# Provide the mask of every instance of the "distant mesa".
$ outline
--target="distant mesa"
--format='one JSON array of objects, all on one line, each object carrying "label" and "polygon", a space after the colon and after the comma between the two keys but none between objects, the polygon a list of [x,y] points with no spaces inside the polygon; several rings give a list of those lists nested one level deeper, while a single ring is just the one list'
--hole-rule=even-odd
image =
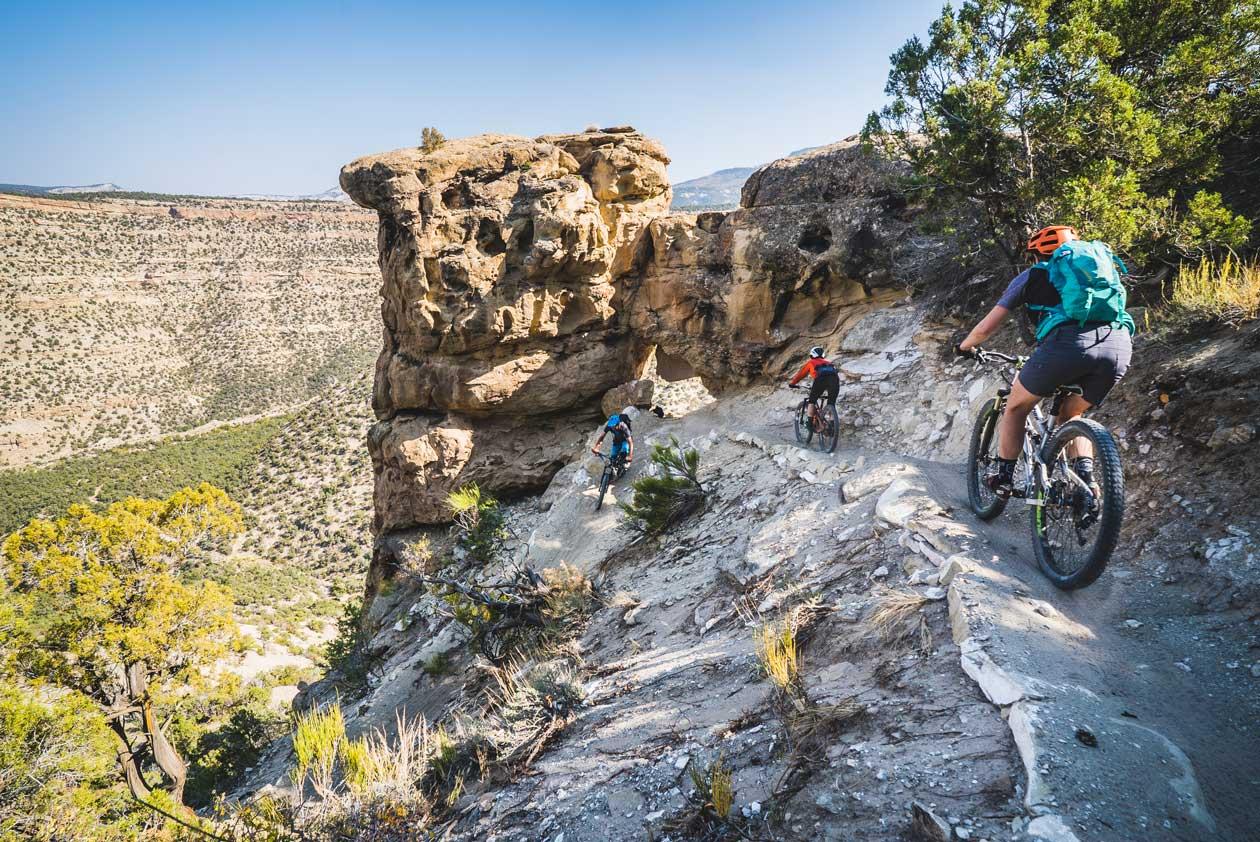
[{"label": "distant mesa", "polygon": [[318,193],[296,195],[278,194],[240,194],[230,197],[241,199],[275,201],[326,201],[351,202],[349,197],[338,185]]},{"label": "distant mesa", "polygon": [[129,189],[110,182],[87,185],[42,186],[19,184],[0,184],[0,192],[28,195],[50,195],[92,193],[133,192]]},{"label": "distant mesa", "polygon": [[[756,167],[733,167],[719,170],[711,174],[675,184],[671,211],[712,211],[731,210],[739,207],[742,188],[747,179],[755,171]],[[815,146],[792,151],[785,157],[792,158],[822,148]]]},{"label": "distant mesa", "polygon": [[[49,196],[91,194],[137,194],[137,197],[150,198],[157,196],[168,195],[152,191],[142,191],[129,188],[110,182],[86,185],[41,186],[37,185],[0,183],[0,193],[34,196]],[[280,194],[237,194],[226,196],[205,194],[204,198],[225,198],[260,201],[333,201],[350,203],[350,198],[337,185],[322,192],[296,195]]]}]

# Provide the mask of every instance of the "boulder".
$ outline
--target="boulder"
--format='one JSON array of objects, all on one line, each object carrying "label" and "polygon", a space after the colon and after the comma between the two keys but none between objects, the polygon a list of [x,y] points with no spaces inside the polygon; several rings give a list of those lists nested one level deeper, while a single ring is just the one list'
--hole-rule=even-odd
[{"label": "boulder", "polygon": [[378,364],[373,406],[381,419],[403,410],[550,412],[591,399],[632,377],[643,358],[615,317],[613,277],[619,267],[627,266],[648,220],[667,211],[671,193],[664,170],[668,160],[659,144],[630,129],[528,138],[489,134],[448,142],[430,153],[414,147],[362,158],[342,168],[341,185],[355,202],[378,211],[385,346]]},{"label": "boulder", "polygon": [[606,392],[601,401],[601,408],[605,416],[609,416],[628,406],[640,408],[650,407],[654,396],[655,384],[651,379],[637,379],[616,387]]},{"label": "boulder", "polygon": [[580,447],[582,437],[594,427],[596,403],[613,387],[633,382],[650,353],[651,345],[635,337],[618,315],[616,275],[630,267],[651,219],[666,212],[672,196],[665,168],[669,160],[660,144],[627,127],[533,138],[491,134],[449,141],[429,153],[415,147],[361,158],[342,168],[341,185],[356,203],[378,211],[384,345],[377,362],[372,404],[380,421],[368,436],[375,472],[376,528],[381,533],[448,521],[447,494],[473,481],[499,495],[540,491]]},{"label": "boulder", "polygon": [[880,288],[900,288],[914,282],[941,250],[915,233],[916,213],[900,187],[901,164],[864,150],[856,137],[796,157],[783,159],[754,172],[743,190],[743,208],[726,213],[676,214],[654,219],[647,228],[650,236],[637,272],[623,279],[631,329],[658,342],[658,352],[689,361],[711,392],[780,372],[804,345],[838,333],[854,313],[853,305],[881,297]]},{"label": "boulder", "polygon": [[447,495],[466,484],[475,483],[500,495],[520,494],[543,489],[559,469],[584,449],[585,440],[598,421],[588,413],[580,419],[566,414],[547,416],[498,416],[487,419],[455,414],[444,415],[408,414],[375,424],[367,439],[375,476],[374,497],[375,515],[374,528],[380,533],[451,521]]}]

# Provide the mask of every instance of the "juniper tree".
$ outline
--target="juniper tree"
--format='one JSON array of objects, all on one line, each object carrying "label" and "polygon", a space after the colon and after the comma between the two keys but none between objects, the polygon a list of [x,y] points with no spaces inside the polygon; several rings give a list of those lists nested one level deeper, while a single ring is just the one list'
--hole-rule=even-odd
[{"label": "juniper tree", "polygon": [[187,766],[162,730],[160,711],[182,693],[203,687],[215,678],[211,667],[228,652],[237,635],[228,591],[208,580],[191,586],[181,581],[180,571],[204,544],[242,532],[241,509],[222,491],[204,482],[196,488],[184,488],[164,500],[129,498],[98,512],[85,505],[71,505],[65,515],[52,520],[36,519],[4,540],[0,557],[4,624],[0,624],[0,650],[7,657],[2,669],[32,681],[44,681],[78,693],[95,704],[118,740],[117,757],[123,778],[134,797],[147,800],[151,790],[144,773],[149,758],[158,766],[175,801],[181,801]]},{"label": "juniper tree", "polygon": [[974,203],[994,241],[1013,257],[1028,229],[1053,222],[1070,224],[1142,257],[1152,254],[1240,246],[1251,228],[1202,187],[1219,173],[1219,143],[1257,111],[1260,70],[1260,5],[1248,0],[967,0],[956,9],[947,4],[924,40],[912,38],[893,55],[886,90],[892,102],[869,117],[863,135],[869,142],[911,160],[916,185],[937,200]]}]

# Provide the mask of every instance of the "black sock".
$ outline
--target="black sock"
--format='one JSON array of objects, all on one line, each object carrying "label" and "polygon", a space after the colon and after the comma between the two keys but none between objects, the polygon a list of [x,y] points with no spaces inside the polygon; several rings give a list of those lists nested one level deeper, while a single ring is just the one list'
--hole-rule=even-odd
[{"label": "black sock", "polygon": [[1000,480],[1007,483],[1013,481],[1015,467],[1018,460],[1009,460],[998,457],[995,460],[998,470],[998,475]]},{"label": "black sock", "polygon": [[1079,457],[1074,460],[1073,469],[1078,476],[1087,484],[1091,484],[1093,480],[1094,459],[1091,457]]}]

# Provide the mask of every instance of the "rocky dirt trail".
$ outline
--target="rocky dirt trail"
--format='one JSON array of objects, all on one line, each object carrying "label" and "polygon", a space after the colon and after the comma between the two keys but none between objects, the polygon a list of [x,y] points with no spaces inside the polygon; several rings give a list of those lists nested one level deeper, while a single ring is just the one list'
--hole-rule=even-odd
[{"label": "rocky dirt trail", "polygon": [[[1195,608],[1186,591],[1125,549],[1093,587],[1072,594],[1056,591],[1034,566],[1025,514],[1014,505],[994,523],[979,523],[966,506],[961,446],[992,380],[931,352],[932,336],[912,310],[874,310],[851,331],[870,351],[841,365],[861,373],[843,387],[841,448],[829,456],[801,448],[792,434],[792,408],[801,393],[764,385],[729,391],[679,417],[639,416],[635,467],[595,512],[599,462],[588,455],[561,469],[543,494],[511,505],[512,562],[542,569],[571,563],[595,580],[604,599],[579,642],[585,699],[571,721],[515,780],[471,785],[452,813],[449,838],[515,840],[682,839],[673,823],[693,810],[688,763],[702,768],[720,757],[733,771],[734,819],[752,839],[910,840],[914,825],[942,840],[1244,840],[1257,788],[1257,702],[1247,624]],[[351,733],[390,725],[398,709],[437,720],[465,707],[482,669],[467,650],[466,634],[430,595],[396,589],[374,606],[382,631],[372,645],[387,654],[367,696],[346,710]],[[703,510],[657,540],[635,540],[615,504],[650,463],[651,444],[675,438],[698,451],[709,498]],[[801,616],[801,684],[811,704],[848,712],[803,741],[758,662],[755,635],[759,623]],[[909,596],[912,605],[889,626],[878,619],[892,598]],[[434,676],[425,669],[436,655],[451,659],[452,673]],[[286,763],[276,755],[264,775],[282,784]]]},{"label": "rocky dirt trail", "polygon": [[[686,760],[724,751],[735,755],[737,789],[745,811],[775,802],[785,760],[766,682],[757,680],[748,616],[771,616],[805,592],[824,596],[829,631],[808,643],[806,685],[827,698],[854,697],[871,707],[866,726],[839,739],[804,795],[788,801],[782,838],[890,838],[903,831],[915,801],[954,821],[954,838],[1245,840],[1260,764],[1255,748],[1256,703],[1245,664],[1247,640],[1206,616],[1194,616],[1183,598],[1119,559],[1092,589],[1063,594],[1042,578],[1032,559],[1025,513],[1014,508],[994,523],[982,524],[966,508],[962,465],[850,446],[829,457],[797,448],[790,428],[792,394],[763,388],[725,397],[704,410],[641,435],[645,443],[672,435],[698,448],[719,473],[710,510],[651,559],[627,544],[614,507],[593,513],[593,464],[566,469],[543,500],[546,516],[528,538],[524,561],[541,566],[595,558],[622,601],[584,640],[589,658],[610,657],[591,684],[590,711],[538,767],[549,783],[486,803],[485,828],[540,821],[576,840],[601,837],[590,822],[607,809],[615,825],[659,822],[681,807]],[[869,610],[887,584],[936,599],[948,592],[949,614],[928,602],[923,612],[934,639],[930,653],[898,654],[898,646],[869,645]],[[976,788],[950,799],[941,782],[959,779],[951,771],[970,775]],[[892,663],[898,671],[892,695],[880,680]],[[940,714],[962,728],[930,724]],[[755,610],[740,614],[732,605],[742,599]]]},{"label": "rocky dirt trail", "polygon": [[1023,609],[1016,617],[987,605],[978,612],[992,619],[994,659],[1026,677],[1024,697],[1033,700],[1040,719],[1031,730],[1037,756],[1032,766],[1044,789],[1040,798],[1083,825],[1082,838],[1245,839],[1255,831],[1250,812],[1260,788],[1260,709],[1248,660],[1248,640],[1245,632],[1219,615],[1202,613],[1181,593],[1119,552],[1100,581],[1078,592],[1060,592],[1041,576],[1033,559],[1027,513],[1013,506],[993,523],[981,523],[969,512],[959,464],[920,463],[928,490],[980,539],[972,551],[992,577],[995,590]]},{"label": "rocky dirt trail", "polygon": [[[964,571],[950,595],[954,636],[967,652],[970,637],[984,654],[968,668],[1013,727],[1029,783],[1024,797],[1036,831],[1054,834],[1056,814],[1083,839],[1245,839],[1253,830],[1249,808],[1260,791],[1260,701],[1254,692],[1254,641],[1238,623],[1200,609],[1181,591],[1119,550],[1103,579],[1081,592],[1059,592],[1039,573],[1032,552],[1027,509],[1014,506],[992,523],[978,521],[967,506],[962,462],[913,459],[872,449],[844,451],[842,459],[867,463],[868,474],[844,483],[852,497],[884,484],[875,514],[884,524],[905,526],[917,544],[939,565],[955,559]],[[792,433],[768,422],[754,432],[788,441]]]},{"label": "rocky dirt trail", "polygon": [[[376,541],[364,601],[380,669],[346,715],[351,734],[391,726],[398,712],[487,729],[489,666],[422,577],[438,568],[490,580],[517,567],[575,567],[592,580],[602,598],[562,651],[531,651],[532,667],[577,670],[582,697],[517,766],[479,771],[444,817],[446,838],[498,840],[678,839],[1241,840],[1256,787],[1254,625],[1260,578],[1247,445],[1256,438],[1247,379],[1260,353],[1213,364],[1218,349],[1255,346],[1256,332],[1210,341],[1179,366],[1149,342],[1103,415],[1124,451],[1134,503],[1121,554],[1106,577],[1081,595],[1056,593],[1030,564],[1019,512],[996,524],[977,524],[962,501],[962,463],[976,410],[991,394],[997,377],[947,354],[956,325],[934,322],[908,291],[975,292],[997,281],[959,265],[953,245],[900,187],[899,163],[867,154],[855,138],[767,166],[750,178],[736,212],[670,216],[664,147],[626,126],[528,139],[490,134],[448,143],[432,154],[405,148],[345,166],[340,183],[357,203],[379,211],[385,346],[376,371],[372,433]],[[612,491],[618,500],[650,465],[651,444],[674,438],[700,454],[705,505],[655,539],[625,530],[615,499],[595,512],[599,461],[585,454],[603,414],[640,394],[649,355],[661,380],[700,380],[718,399],[690,411],[636,420],[636,466]],[[839,453],[809,453],[793,440],[791,408],[801,396],[775,387],[815,343],[829,349],[841,372]],[[472,482],[511,502],[509,557],[469,564],[454,549],[448,493]],[[701,820],[689,769],[729,768],[735,803],[728,821]],[[776,684],[758,658],[758,636],[787,624],[797,631],[799,675]],[[283,783],[283,764],[273,756],[261,777]]]}]

